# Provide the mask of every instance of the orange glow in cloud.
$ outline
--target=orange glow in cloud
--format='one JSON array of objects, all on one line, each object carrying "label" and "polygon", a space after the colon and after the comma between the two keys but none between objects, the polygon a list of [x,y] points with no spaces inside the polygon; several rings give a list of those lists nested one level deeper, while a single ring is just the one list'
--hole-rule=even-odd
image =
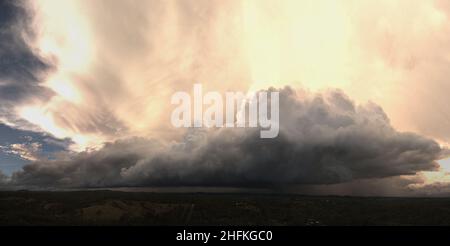
[{"label": "orange glow in cloud", "polygon": [[[146,136],[168,132],[170,97],[174,91],[187,90],[195,83],[202,83],[206,90],[251,90],[284,85],[319,90],[331,87],[341,89],[359,102],[374,101],[384,108],[396,129],[413,131],[430,136],[444,143],[450,139],[450,111],[446,107],[449,84],[446,80],[450,68],[449,21],[450,7],[442,1],[378,1],[300,1],[296,0],[196,1],[186,5],[181,1],[60,1],[30,1],[35,17],[36,40],[30,40],[30,45],[43,57],[55,66],[42,84],[55,91],[56,96],[43,105],[26,105],[17,110],[23,118],[56,136],[73,138],[78,145],[73,148],[97,146],[103,142],[134,135]],[[100,114],[99,110],[108,112],[108,116]]]}]

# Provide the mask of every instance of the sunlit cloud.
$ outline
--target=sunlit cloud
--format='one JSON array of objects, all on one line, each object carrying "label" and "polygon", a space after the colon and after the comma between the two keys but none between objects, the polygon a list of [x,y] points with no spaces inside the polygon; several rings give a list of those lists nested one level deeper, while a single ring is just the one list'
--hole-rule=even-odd
[{"label": "sunlit cloud", "polygon": [[[33,74],[35,83],[8,90],[23,92],[20,103],[10,99],[0,107],[1,121],[17,128],[41,131],[62,139],[72,139],[71,150],[78,152],[88,149],[101,149],[105,142],[112,142],[135,136],[155,138],[164,141],[180,140],[184,135],[184,130],[174,130],[170,123],[170,96],[177,91],[189,91],[194,83],[201,83],[206,91],[252,91],[288,85],[294,88],[304,88],[310,93],[323,92],[330,88],[339,88],[358,103],[375,102],[385,110],[394,128],[402,132],[411,131],[434,139],[444,147],[450,142],[450,112],[448,105],[450,54],[450,5],[444,0],[426,1],[387,0],[377,1],[299,1],[295,0],[199,1],[156,0],[140,1],[39,0],[22,2],[29,13],[31,34],[26,35],[21,28],[14,29],[46,67]],[[441,161],[440,171],[420,174],[426,183],[447,179],[447,161]],[[0,79],[0,87],[12,86],[10,80]]]},{"label": "sunlit cloud", "polygon": [[41,159],[40,152],[41,152],[42,144],[41,144],[37,142],[34,142],[30,143],[17,143],[11,144],[7,146],[1,146],[0,144],[0,150],[6,153],[16,155],[22,158],[23,159],[30,161],[36,161],[40,159]]},{"label": "sunlit cloud", "polygon": [[[124,135],[151,134],[167,125],[168,98],[175,90],[187,90],[194,83],[202,83],[213,90],[253,90],[282,85],[301,86],[314,90],[339,87],[361,103],[372,99],[386,110],[394,125],[400,129],[421,132],[445,143],[450,135],[444,124],[450,112],[443,112],[444,95],[438,88],[447,71],[437,69],[448,64],[447,45],[441,46],[449,39],[443,34],[448,28],[448,7],[440,1],[418,1],[415,5],[405,1],[349,1],[338,3],[331,1],[235,1],[226,3],[221,1],[200,1],[195,4],[186,4],[182,1],[149,1],[143,2],[103,1],[68,1],[64,3],[49,1],[31,2],[30,8],[34,15],[35,39],[29,41],[34,50],[55,67],[42,83],[55,92],[59,98],[84,111],[93,109],[89,105],[103,105],[129,132]],[[63,106],[51,105],[49,114],[58,114],[66,118]],[[428,110],[438,104],[438,113]],[[421,100],[409,101],[413,97]],[[52,99],[48,103],[61,101]]]}]

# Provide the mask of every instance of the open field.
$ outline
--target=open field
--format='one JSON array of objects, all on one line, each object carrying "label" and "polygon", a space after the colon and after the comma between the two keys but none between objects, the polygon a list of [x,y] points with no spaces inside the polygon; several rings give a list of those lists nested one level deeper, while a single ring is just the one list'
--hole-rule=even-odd
[{"label": "open field", "polygon": [[324,225],[450,225],[450,198],[371,198],[349,197],[317,197],[294,195],[255,194],[181,193],[167,193],[100,191],[43,192],[29,191],[0,192],[0,225],[309,225],[313,226]]}]

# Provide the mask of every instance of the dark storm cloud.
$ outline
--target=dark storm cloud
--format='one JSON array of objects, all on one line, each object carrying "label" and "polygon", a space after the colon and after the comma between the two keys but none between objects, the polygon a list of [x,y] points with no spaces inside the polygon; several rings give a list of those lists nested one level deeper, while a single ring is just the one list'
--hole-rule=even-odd
[{"label": "dark storm cloud", "polygon": [[50,66],[36,56],[24,40],[33,38],[33,32],[30,27],[31,16],[22,5],[22,1],[11,1],[7,0],[0,2],[0,116],[9,119],[15,117],[8,111],[14,106],[27,100],[44,99],[52,95],[51,91],[39,85],[38,83],[43,71],[50,69]]},{"label": "dark storm cloud", "polygon": [[330,91],[318,94],[284,88],[280,92],[280,135],[274,139],[261,139],[257,128],[234,129],[226,128],[212,130],[190,129],[182,142],[164,143],[149,139],[136,138],[110,143],[98,151],[62,156],[58,160],[34,162],[13,175],[11,184],[28,186],[63,187],[157,186],[195,185],[202,186],[264,186],[337,184],[365,179],[372,179],[410,175],[422,170],[435,170],[438,166],[435,160],[441,159],[446,152],[435,141],[412,133],[401,133],[392,128],[386,115],[380,107],[372,103],[357,106],[340,91]]}]

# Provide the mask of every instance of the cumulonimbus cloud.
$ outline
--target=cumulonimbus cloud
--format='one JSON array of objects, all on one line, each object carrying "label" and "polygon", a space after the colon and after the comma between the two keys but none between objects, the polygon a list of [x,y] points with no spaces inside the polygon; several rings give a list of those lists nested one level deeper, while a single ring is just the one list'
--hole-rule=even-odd
[{"label": "cumulonimbus cloud", "polygon": [[397,128],[421,133],[445,143],[450,135],[446,122],[449,114],[446,109],[448,84],[446,80],[448,72],[448,38],[450,7],[444,0],[425,1],[412,5],[402,1],[376,1],[333,3],[326,1],[316,1],[312,4],[294,0],[238,1],[125,1],[24,1],[5,1],[14,5],[19,17],[5,23],[0,32],[2,62],[0,69],[0,119],[19,128],[34,129],[49,133],[59,138],[71,138],[74,142],[73,150],[95,147],[103,142],[136,135],[168,138],[173,136],[162,119],[167,118],[165,104],[174,91],[191,89],[193,83],[204,83],[208,89],[218,91],[255,89],[270,85],[288,85],[297,86],[301,83],[313,89],[332,87],[342,88],[357,101],[374,100],[384,108]]},{"label": "cumulonimbus cloud", "polygon": [[[393,183],[405,186],[404,180],[388,183],[384,180],[437,168],[435,161],[445,153],[435,141],[416,134],[399,132],[394,129],[381,108],[374,104],[356,105],[341,92],[333,91],[319,94],[283,89],[281,99],[281,132],[279,138],[262,140],[258,138],[259,129],[217,129],[189,131],[182,141],[166,142],[179,137],[179,131],[171,131],[167,113],[170,97],[174,91],[191,89],[193,83],[203,83],[207,89],[216,91],[243,90],[288,84],[298,86],[300,82],[313,89],[337,86],[360,102],[371,99],[384,107],[396,129],[409,130],[430,136],[444,144],[450,136],[446,122],[447,112],[448,37],[450,9],[446,1],[424,1],[413,5],[400,1],[372,1],[331,4],[323,0],[313,4],[297,1],[197,1],[190,3],[183,1],[32,1],[2,1],[0,8],[11,14],[0,21],[0,121],[15,128],[39,131],[57,138],[66,138],[75,151],[100,146],[103,141],[112,142],[97,151],[59,154],[56,159],[35,161],[9,179],[0,174],[0,180],[10,185],[70,187],[144,186],[149,185],[199,185],[248,186],[296,184],[346,184],[366,190],[384,186],[393,191]],[[158,139],[133,138],[117,140],[132,136],[150,136]],[[370,185],[361,185],[361,180],[371,180]]]},{"label": "cumulonimbus cloud", "polygon": [[373,103],[357,105],[339,90],[332,90],[316,93],[286,87],[279,90],[280,94],[280,135],[273,139],[260,139],[258,128],[189,129],[183,140],[174,142],[163,142],[152,139],[138,138],[131,138],[106,144],[103,148],[96,151],[62,155],[55,160],[37,161],[24,167],[22,171],[16,172],[11,179],[10,185],[49,187],[106,187],[129,186],[233,186],[246,187],[318,184],[336,184],[366,179],[377,179],[407,175],[413,175],[420,171],[435,170],[439,166],[435,161],[440,159],[449,152],[433,140],[413,133],[398,132],[390,124],[388,118],[381,108]]}]

